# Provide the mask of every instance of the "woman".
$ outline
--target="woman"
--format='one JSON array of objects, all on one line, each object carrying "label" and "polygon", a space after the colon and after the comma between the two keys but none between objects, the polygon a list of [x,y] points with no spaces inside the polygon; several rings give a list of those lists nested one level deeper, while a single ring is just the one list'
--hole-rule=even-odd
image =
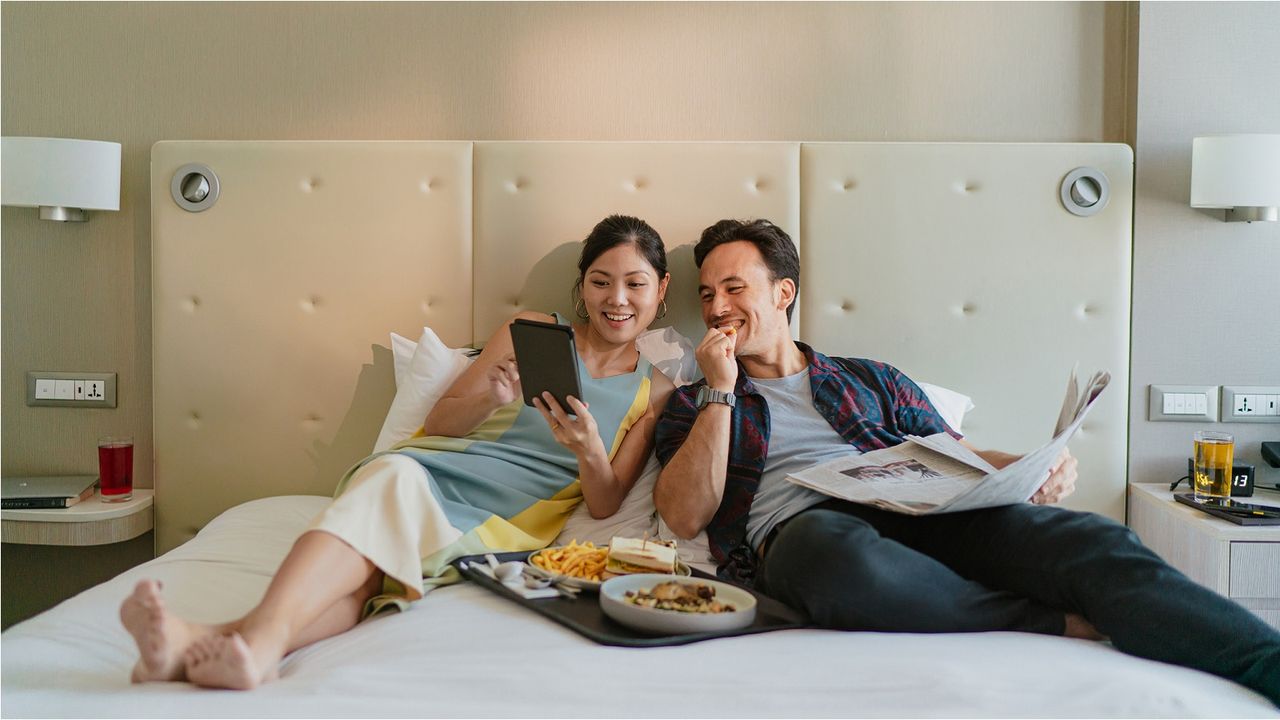
[{"label": "woman", "polygon": [[[508,325],[497,330],[473,364],[428,414],[420,434],[358,464],[340,481],[334,502],[295,543],[257,606],[241,618],[220,626],[186,622],[165,610],[157,581],[143,580],[121,606],[120,616],[141,651],[132,676],[134,682],[184,679],[205,686],[248,690],[273,677],[284,654],[347,630],[369,614],[422,597],[425,588],[458,580],[450,561],[478,552],[532,550],[548,545],[579,501],[585,501],[593,518],[614,514],[640,473],[652,448],[654,426],[674,386],[638,354],[635,341],[655,318],[664,315],[668,276],[662,240],[640,219],[614,215],[599,223],[584,242],[576,287],[576,340],[584,398],[568,397],[565,409],[546,393],[535,409],[524,405]],[[560,317],[524,312],[516,317],[559,322]]]}]

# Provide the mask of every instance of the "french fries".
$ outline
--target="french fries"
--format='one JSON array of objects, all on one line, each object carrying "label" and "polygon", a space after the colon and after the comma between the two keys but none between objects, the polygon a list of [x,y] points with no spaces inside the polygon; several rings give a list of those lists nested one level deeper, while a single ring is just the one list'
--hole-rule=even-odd
[{"label": "french fries", "polygon": [[556,548],[549,548],[531,555],[530,562],[534,565],[549,572],[598,582],[602,581],[607,557],[607,547],[597,547],[591,541],[580,545],[574,539],[569,545]]}]

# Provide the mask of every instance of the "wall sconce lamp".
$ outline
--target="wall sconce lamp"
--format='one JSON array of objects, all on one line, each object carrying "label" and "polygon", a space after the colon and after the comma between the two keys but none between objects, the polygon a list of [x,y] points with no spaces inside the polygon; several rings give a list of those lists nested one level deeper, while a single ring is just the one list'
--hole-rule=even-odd
[{"label": "wall sconce lamp", "polygon": [[1195,137],[1193,141],[1192,159],[1191,206],[1197,208],[1225,209],[1225,222],[1280,221],[1280,134],[1233,134]]},{"label": "wall sconce lamp", "polygon": [[60,138],[4,137],[0,142],[0,203],[11,206],[38,207],[40,220],[82,222],[88,219],[87,210],[119,211],[121,147],[120,143]]}]

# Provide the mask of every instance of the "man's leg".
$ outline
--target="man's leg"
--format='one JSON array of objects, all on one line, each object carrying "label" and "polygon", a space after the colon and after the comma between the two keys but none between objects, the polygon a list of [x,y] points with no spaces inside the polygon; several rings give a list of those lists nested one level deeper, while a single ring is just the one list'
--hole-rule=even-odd
[{"label": "man's leg", "polygon": [[1022,596],[994,590],[960,576],[936,560],[881,535],[867,521],[826,505],[806,510],[789,520],[769,543],[761,570],[761,590],[808,615],[815,623],[829,628],[905,632],[952,632],[998,630],[1016,630],[1061,635],[1064,628],[1064,614]]},{"label": "man's leg", "polygon": [[1023,504],[969,512],[911,518],[867,508],[852,510],[880,532],[938,560],[965,578],[1033,599],[1048,606],[1081,614],[1121,650],[1138,656],[1198,669],[1233,680],[1260,692],[1280,706],[1280,634],[1248,610],[1187,578],[1146,548],[1128,528],[1099,515],[1030,504]]}]

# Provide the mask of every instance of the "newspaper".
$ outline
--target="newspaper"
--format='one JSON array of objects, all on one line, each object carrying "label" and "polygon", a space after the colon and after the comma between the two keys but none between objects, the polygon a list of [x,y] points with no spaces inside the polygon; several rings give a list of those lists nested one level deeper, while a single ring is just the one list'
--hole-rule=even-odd
[{"label": "newspaper", "polygon": [[1056,460],[1110,379],[1108,372],[1095,372],[1081,392],[1074,368],[1070,375],[1062,407],[1050,442],[1001,469],[997,469],[945,432],[923,437],[909,435],[903,443],[894,447],[841,458],[805,469],[787,477],[789,481],[830,496],[906,514],[917,515],[954,512],[1026,502],[1046,480]]}]

